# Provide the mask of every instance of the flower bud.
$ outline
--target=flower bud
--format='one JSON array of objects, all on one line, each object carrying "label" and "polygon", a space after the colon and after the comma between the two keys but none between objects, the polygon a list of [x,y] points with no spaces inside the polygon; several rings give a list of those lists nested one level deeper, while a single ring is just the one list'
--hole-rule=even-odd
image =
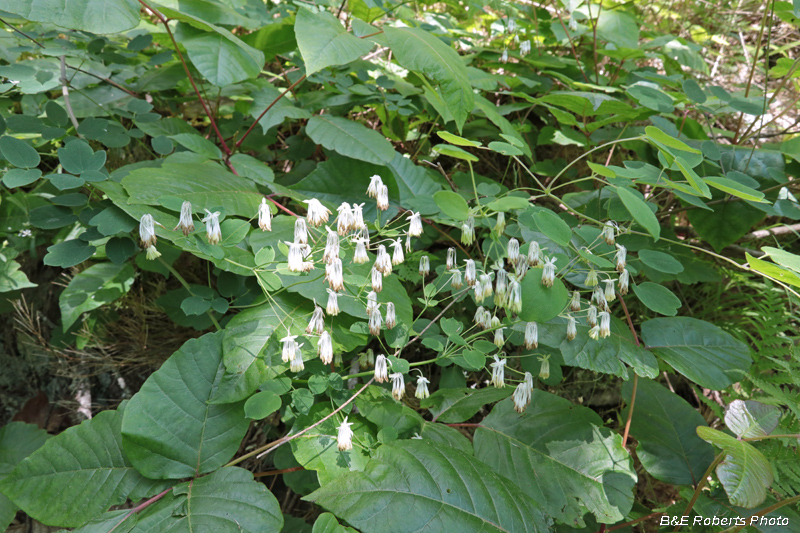
[{"label": "flower bud", "polygon": [[185,237],[195,230],[192,217],[192,207],[190,201],[185,201],[182,203],[179,221],[178,225],[174,229],[174,231],[180,228]]}]

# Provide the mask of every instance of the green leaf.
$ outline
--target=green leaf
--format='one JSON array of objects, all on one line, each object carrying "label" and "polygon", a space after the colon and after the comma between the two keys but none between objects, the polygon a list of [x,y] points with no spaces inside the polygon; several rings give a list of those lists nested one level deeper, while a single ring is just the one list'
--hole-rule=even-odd
[{"label": "green leaf", "polygon": [[307,135],[316,143],[347,157],[360,160],[379,165],[389,164],[394,158],[395,152],[390,142],[381,134],[366,127],[362,123],[331,115],[313,116],[308,122],[306,128]]},{"label": "green leaf", "polygon": [[494,200],[486,205],[488,209],[499,212],[507,212],[519,209],[524,209],[530,206],[528,199],[516,196],[505,196],[505,197]]},{"label": "green leaf", "polygon": [[743,236],[757,223],[765,217],[764,212],[742,202],[725,202],[713,206],[714,210],[710,211],[696,209],[688,212],[688,217],[691,224],[701,237],[710,243],[716,252],[720,252],[727,246],[734,243]]},{"label": "green leaf", "polygon": [[[209,82],[218,87],[222,87],[253,78],[257,77],[264,63],[264,54],[246,44],[227,30],[207,23],[207,28],[214,31],[205,31],[195,28],[192,23],[182,22],[176,28],[176,37],[185,48],[191,61],[197,69]],[[181,19],[189,17],[184,13]]]},{"label": "green leaf", "polygon": [[[714,449],[696,435],[696,427],[707,426],[705,419],[682,398],[654,381],[647,379],[639,379],[634,408],[629,432],[639,443],[637,455],[645,469],[654,477],[664,482],[679,485],[697,485],[708,467],[714,460]],[[622,393],[629,405],[632,391],[632,381],[623,384]]]},{"label": "green leaf", "polygon": [[[8,136],[2,136],[0,139],[0,153],[11,165],[22,168],[32,168],[38,166],[41,160],[40,156],[33,147],[21,140]],[[0,0],[1,7],[4,0]]]},{"label": "green leaf", "polygon": [[683,264],[676,260],[672,255],[662,252],[646,249],[638,251],[638,256],[642,263],[649,267],[661,272],[672,274],[677,274],[683,272],[684,268]]},{"label": "green leaf", "polygon": [[316,519],[311,533],[346,533],[350,532],[357,533],[356,531],[348,527],[341,526],[334,515],[330,513],[323,513]]},{"label": "green leaf", "polygon": [[674,111],[673,98],[663,91],[659,89],[646,85],[634,84],[626,90],[629,95],[637,100],[642,106],[661,113],[670,113]]},{"label": "green leaf", "polygon": [[420,414],[406,406],[394,400],[388,390],[375,386],[371,386],[355,400],[360,414],[380,430],[389,427],[394,428],[399,436],[408,437],[413,432],[417,432],[424,421]]},{"label": "green leaf", "polygon": [[[20,422],[11,422],[0,429],[0,482],[4,479],[20,462],[42,446],[49,437],[48,433],[44,430],[39,429],[37,425]],[[0,529],[8,528],[19,508],[0,492]]]},{"label": "green leaf", "polygon": [[477,141],[472,141],[456,135],[446,131],[438,131],[437,134],[438,136],[447,142],[455,145],[460,146],[476,147],[481,146],[481,143]]},{"label": "green leaf", "polygon": [[645,282],[633,286],[634,292],[639,300],[648,308],[660,314],[667,316],[675,316],[682,303],[670,290],[663,286],[652,282]]},{"label": "green leaf", "polygon": [[2,181],[7,187],[11,188],[22,187],[30,184],[34,182],[42,176],[42,172],[38,169],[27,169],[12,168],[7,171],[3,177]]},{"label": "green leaf", "polygon": [[657,242],[660,236],[660,225],[655,215],[646,202],[636,193],[626,187],[617,187],[616,189],[623,204],[637,222],[649,232]]},{"label": "green leaf", "polygon": [[37,284],[30,282],[25,273],[20,270],[20,264],[14,260],[8,259],[4,261],[0,261],[0,293],[23,289],[37,286]]},{"label": "green leaf", "polygon": [[[566,308],[570,295],[561,279],[556,277],[552,287],[546,287],[541,282],[541,268],[531,268],[521,282],[523,307],[518,316],[525,321],[546,322],[559,315]],[[535,301],[535,305],[528,304]]]},{"label": "green leaf", "polygon": [[[472,457],[452,447],[425,440],[401,440],[380,446],[363,472],[346,473],[304,498],[327,509],[365,533],[397,531],[402,523],[402,530],[425,532],[452,531],[511,532],[547,532],[550,522],[534,500],[519,492],[519,488]],[[380,521],[374,518],[380,510]]]},{"label": "green leaf", "polygon": [[623,519],[631,509],[637,476],[633,470],[631,458],[621,445],[621,436],[603,427],[601,418],[588,408],[575,405],[567,400],[534,388],[530,405],[522,415],[516,414],[511,398],[498,403],[476,431],[474,439],[475,456],[489,466],[491,470],[511,480],[558,522],[574,524],[580,528],[584,527],[583,516],[586,512],[592,512],[599,523],[614,523]]},{"label": "green leaf", "polygon": [[404,27],[384,27],[384,34],[396,60],[404,68],[421,73],[437,82],[443,99],[460,132],[474,105],[474,97],[467,70],[458,53],[436,37],[421,29]]},{"label": "green leaf", "polygon": [[[93,418],[70,428],[57,436],[48,440],[44,445],[20,463],[0,485],[0,490],[29,515],[44,523],[66,527],[75,527],[103,512],[110,506],[124,503],[129,498],[134,501],[152,494],[166,487],[165,482],[147,479],[134,469],[123,451],[120,433],[120,426],[123,415],[120,411],[103,411]],[[63,490],[72,486],[75,490]]]},{"label": "green leaf", "polygon": [[539,230],[552,240],[557,243],[563,246],[568,246],[572,235],[572,231],[565,221],[556,214],[548,209],[540,209],[533,217],[535,223]]},{"label": "green leaf", "polygon": [[780,408],[751,400],[734,400],[729,405],[725,415],[726,426],[739,438],[749,438],[766,436],[772,433],[778,425],[782,414]]},{"label": "green leaf", "polygon": [[443,144],[439,144],[432,147],[433,151],[446,156],[471,162],[475,162],[480,161],[478,157],[457,146]]},{"label": "green leaf", "polygon": [[189,340],[162,365],[160,369],[151,375],[126,407],[122,428],[125,451],[131,461],[140,472],[154,479],[176,479],[194,476],[215,470],[227,462],[237,450],[250,422],[244,416],[243,402],[213,405],[207,403],[216,393],[225,370],[222,360],[222,332]]},{"label": "green leaf", "polygon": [[700,86],[695,80],[690,78],[683,81],[682,86],[684,91],[689,98],[696,103],[701,104],[705,103],[707,99],[705,94]]},{"label": "green leaf", "polygon": [[751,269],[771,277],[781,282],[800,287],[800,277],[793,271],[780,266],[751,256],[749,253],[745,252],[745,256],[747,260],[748,265]]},{"label": "green leaf", "polygon": [[264,484],[253,480],[253,473],[237,467],[226,467],[218,470],[209,475],[178,485],[163,498],[140,513],[136,525],[130,533],[147,533],[157,531],[167,531],[179,533],[206,531],[253,533],[276,533],[282,530],[284,521],[278,502]]},{"label": "green leaf", "polygon": [[212,142],[199,135],[185,133],[181,133],[168,137],[193,152],[211,159],[222,159],[222,151]]},{"label": "green leaf", "polygon": [[16,14],[30,21],[49,23],[71,30],[78,30],[100,34],[118,33],[134,28],[139,24],[140,4],[134,0],[77,0],[66,2],[47,0],[0,0],[0,10]]},{"label": "green leaf", "polygon": [[641,326],[642,338],[648,348],[682,374],[699,385],[714,390],[721,390],[741,379],[752,363],[748,346],[709,322],[687,317],[657,318],[644,322]]},{"label": "green leaf", "polygon": [[102,151],[94,152],[90,146],[84,140],[75,140],[66,144],[64,147],[58,148],[59,161],[65,170],[73,174],[80,174],[86,171],[98,171],[103,168],[106,161],[106,152]]},{"label": "green leaf", "polygon": [[755,507],[763,502],[767,496],[767,489],[772,485],[773,479],[772,468],[763,454],[748,442],[739,440],[722,432],[706,427],[697,427],[697,434],[703,439],[723,449],[726,454],[725,460],[717,466],[716,473],[733,505],[749,508]]},{"label": "green leaf", "polygon": [[623,48],[634,49],[638,49],[639,27],[635,19],[630,15],[619,10],[603,10],[596,19],[596,31],[599,38],[605,40]]},{"label": "green leaf", "polygon": [[47,248],[48,252],[43,261],[45,265],[54,266],[58,266],[62,268],[66,268],[77,265],[93,256],[97,248],[80,239],[73,239],[56,244]]},{"label": "green leaf", "polygon": [[670,148],[697,154],[701,154],[701,151],[691,147],[683,142],[665,133],[656,127],[654,126],[646,126],[645,131],[647,137]]},{"label": "green leaf", "polygon": [[356,60],[370,51],[374,45],[366,39],[360,39],[347,32],[338,19],[325,10],[315,13],[308,9],[300,8],[297,13],[294,29],[298,47],[306,68],[306,74],[310,75],[326,67],[347,64]]},{"label": "green leaf", "polygon": [[78,218],[73,214],[72,210],[66,207],[60,206],[44,205],[31,210],[30,215],[30,222],[32,226],[42,229],[57,229],[74,223]]},{"label": "green leaf", "polygon": [[711,192],[704,180],[698,176],[689,163],[681,157],[677,157],[674,162],[695,191],[706,198],[711,198]]},{"label": "green leaf", "polygon": [[733,97],[728,104],[729,106],[735,110],[753,116],[760,116],[765,114],[767,107],[763,98],[753,98]]},{"label": "green leaf", "polygon": [[89,221],[89,225],[97,227],[97,230],[105,236],[116,235],[120,233],[128,233],[138,226],[137,221],[117,206],[113,205],[108,207],[93,217]]},{"label": "green leaf", "polygon": [[433,422],[452,423],[458,423],[463,422],[473,417],[484,406],[506,398],[514,392],[512,387],[499,388],[487,387],[476,391],[468,388],[462,389],[441,389],[435,392],[428,398],[421,401],[420,406],[429,410],[433,416]]},{"label": "green leaf", "polygon": [[62,316],[62,327],[65,332],[72,326],[82,313],[96,309],[118,299],[129,291],[134,281],[134,269],[130,263],[124,263],[120,265],[109,263],[101,263],[92,266],[81,272],[72,279],[67,287],[59,296],[59,305]]},{"label": "green leaf", "polygon": [[[183,201],[190,201],[197,212],[202,213],[204,208],[223,207],[228,215],[239,215],[248,219],[255,216],[263,196],[257,189],[252,180],[232,174],[215,163],[176,163],[166,162],[159,168],[141,168],[132,171],[122,179],[121,183],[130,197],[130,203],[157,206],[167,197],[175,198],[178,206]],[[156,217],[156,220],[167,226],[170,230],[174,227]]]},{"label": "green leaf", "polygon": [[469,208],[465,199],[457,193],[450,191],[438,191],[433,196],[434,200],[443,213],[449,217],[457,221],[466,221],[469,215]]},{"label": "green leaf", "polygon": [[271,86],[265,86],[250,94],[253,99],[253,103],[249,111],[250,115],[255,119],[259,118],[268,107],[272,105],[269,111],[258,121],[264,134],[272,127],[283,123],[286,118],[299,119],[307,119],[311,117],[309,111],[295,105],[291,95],[281,96],[285,90],[279,90]]},{"label": "green leaf", "polygon": [[704,178],[705,182],[715,188],[732,195],[745,200],[757,202],[765,202],[764,194],[759,191],[741,184],[736,181],[722,177],[717,176],[713,177],[708,177]]},{"label": "green leaf", "polygon": [[272,391],[263,391],[254,395],[247,400],[244,407],[246,417],[255,420],[262,420],[280,408],[282,404],[280,397]]}]

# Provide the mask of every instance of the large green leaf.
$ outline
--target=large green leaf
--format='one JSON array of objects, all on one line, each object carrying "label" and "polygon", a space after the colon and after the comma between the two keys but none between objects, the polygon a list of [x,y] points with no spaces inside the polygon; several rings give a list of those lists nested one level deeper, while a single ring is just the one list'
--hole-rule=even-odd
[{"label": "large green leaf", "polygon": [[599,38],[610,42],[622,48],[638,49],[639,28],[637,23],[633,17],[620,10],[602,10],[597,18],[595,29]]},{"label": "large green leaf", "polygon": [[697,428],[697,434],[703,439],[723,449],[726,454],[724,461],[719,464],[716,469],[717,474],[732,504],[748,508],[754,507],[762,503],[766,499],[767,491],[773,481],[772,468],[764,455],[749,442],[743,441],[717,430],[702,426]]},{"label": "large green leaf", "polygon": [[135,0],[0,0],[0,10],[17,14],[30,21],[49,23],[72,30],[79,30],[101,34],[117,33],[136,27],[139,22],[140,4]]},{"label": "large green leaf", "polygon": [[342,118],[329,115],[313,116],[308,122],[306,128],[306,133],[315,143],[319,144],[344,156],[379,165],[389,164],[394,158],[395,152],[390,142],[382,135],[376,131],[368,128],[361,123]]},{"label": "large green leaf", "polygon": [[145,478],[131,466],[122,448],[120,429],[123,413],[119,411],[104,411],[93,418],[70,428],[56,437],[50,439],[40,448],[20,463],[0,485],[0,490],[29,515],[46,524],[70,527],[76,527],[105,511],[109,506],[124,503],[128,498],[135,500],[148,496],[166,487],[166,483]]},{"label": "large green leaf", "polygon": [[212,405],[207,403],[216,393],[225,370],[222,360],[222,333],[213,333],[188,341],[148,378],[140,390],[131,400],[125,411],[122,428],[124,446],[127,456],[141,473],[155,479],[173,479],[194,476],[215,470],[227,462],[237,450],[250,422],[244,416],[243,402]]},{"label": "large green leaf", "polygon": [[728,428],[740,438],[762,437],[770,434],[778,426],[781,416],[781,409],[775,406],[766,404],[753,400],[735,400],[730,403],[725,414],[725,422]]},{"label": "large green leaf", "polygon": [[305,498],[331,511],[364,533],[401,531],[434,532],[466,531],[473,532],[547,532],[550,522],[535,501],[519,491],[518,487],[471,456],[452,447],[427,440],[402,440],[381,446],[368,464],[364,472],[350,472],[340,476]]},{"label": "large green leaf", "polygon": [[664,286],[650,282],[633,285],[634,292],[639,300],[650,309],[660,314],[668,316],[676,316],[677,310],[682,304],[680,300],[674,293]]},{"label": "large green leaf", "polygon": [[236,467],[227,467],[218,470],[209,475],[178,485],[163,498],[141,513],[131,533],[148,533],[159,531],[174,533],[221,532],[264,533],[276,533],[282,530],[284,519],[276,499],[263,483],[254,482],[252,472]]},{"label": "large green leaf", "polygon": [[[129,203],[157,206],[167,197],[176,199],[179,206],[181,201],[191,201],[194,212],[203,213],[203,208],[223,207],[228,215],[237,215],[249,218],[255,216],[263,196],[251,180],[233,174],[214,163],[171,163],[167,161],[158,168],[142,168],[131,171],[121,182],[130,197]],[[161,222],[171,230],[168,223],[155,217],[157,221]]]},{"label": "large green leaf", "polygon": [[723,248],[735,242],[747,233],[757,223],[764,218],[764,212],[742,202],[727,201],[714,206],[714,211],[698,209],[691,210],[688,214],[689,221],[701,237],[710,243],[717,252],[721,252]]},{"label": "large green leaf", "polygon": [[471,418],[485,405],[490,404],[510,396],[514,390],[510,387],[501,388],[487,387],[476,391],[468,388],[458,389],[439,389],[428,398],[421,401],[421,407],[429,409],[433,415],[433,422],[438,421],[444,423],[461,423]]},{"label": "large green leaf", "polygon": [[129,262],[118,265],[111,263],[100,263],[83,271],[73,278],[67,287],[59,296],[59,305],[62,315],[62,325],[65,332],[72,326],[82,313],[96,309],[121,297],[129,291],[134,281],[134,268]]},{"label": "large green leaf", "polygon": [[632,459],[622,445],[621,437],[602,427],[602,419],[590,409],[575,405],[567,400],[534,388],[530,405],[522,416],[514,412],[512,399],[502,400],[482,422],[474,437],[475,456],[496,472],[511,480],[558,521],[584,527],[583,517],[586,512],[592,512],[599,523],[614,523],[623,519],[631,509],[633,502],[633,491],[637,478],[632,466]]},{"label": "large green leaf", "polygon": [[718,327],[708,322],[688,317],[675,317],[673,318],[657,318],[644,322],[641,326],[642,338],[648,348],[682,374],[699,385],[714,390],[720,390],[740,380],[750,366],[752,361],[748,347]]},{"label": "large green leaf", "polygon": [[560,278],[556,277],[551,287],[546,287],[541,282],[543,268],[532,268],[521,282],[522,302],[536,302],[536,305],[524,305],[519,315],[521,319],[526,321],[545,322],[559,315],[566,307],[569,300],[569,293]]},{"label": "large green leaf", "polygon": [[34,283],[30,282],[27,276],[20,269],[20,264],[12,259],[4,261],[0,261],[0,293],[27,288],[38,286]]},{"label": "large green leaf", "polygon": [[[0,480],[1,482],[15,467],[20,462],[43,445],[49,437],[48,433],[35,425],[22,422],[11,422],[0,429]],[[5,530],[13,519],[18,509],[6,496],[0,493],[0,530]]]},{"label": "large green leaf", "polygon": [[660,236],[660,225],[655,215],[646,202],[641,198],[639,194],[626,187],[618,187],[616,190],[623,204],[637,222],[649,232],[657,242]]},{"label": "large green leaf", "polygon": [[440,39],[421,29],[404,27],[384,27],[384,34],[398,63],[409,70],[420,72],[438,83],[445,104],[454,118],[459,131],[463,126],[474,106],[474,98],[466,67],[457,52],[445,44]]},{"label": "large green leaf", "polygon": [[358,38],[347,32],[338,19],[325,10],[315,14],[308,9],[300,8],[297,13],[295,24],[295,35],[300,53],[305,63],[306,74],[310,75],[326,67],[346,64],[356,60],[370,51],[373,45],[370,41]]},{"label": "large green leaf", "polygon": [[[703,474],[714,459],[714,452],[712,447],[696,435],[696,427],[707,425],[704,418],[681,397],[655,382],[648,379],[639,379],[630,431],[639,443],[637,454],[645,469],[655,478],[668,483],[683,485],[696,485],[701,479]],[[632,390],[632,382],[623,383],[622,394],[629,404]]]}]

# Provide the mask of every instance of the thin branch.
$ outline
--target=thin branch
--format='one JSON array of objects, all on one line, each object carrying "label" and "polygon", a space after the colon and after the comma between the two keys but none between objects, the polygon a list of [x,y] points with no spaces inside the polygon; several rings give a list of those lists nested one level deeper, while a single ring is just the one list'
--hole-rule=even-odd
[{"label": "thin branch", "polygon": [[[622,446],[626,448],[634,409],[638,383],[638,374],[634,373],[634,377],[632,387],[632,394],[628,410],[628,414],[624,430]],[[637,347],[641,346],[639,339],[634,327],[628,310],[623,297],[619,294],[619,299],[622,306],[629,326]]]},{"label": "thin branch", "polygon": [[249,134],[269,110],[289,92],[293,90],[301,82],[306,79],[306,75],[303,75],[286,89],[270,103],[267,107],[250,126],[239,140],[235,143],[235,147],[239,148]]},{"label": "thin branch", "polygon": [[[725,458],[726,454],[723,452],[716,456],[714,460],[703,475],[695,489],[693,496],[681,516],[688,516],[696,502],[703,488],[708,484],[708,480],[715,467]],[[681,526],[678,524],[672,532],[677,532]]]},{"label": "thin branch", "polygon": [[173,487],[169,487],[160,493],[156,495],[130,510],[114,527],[110,529],[108,533],[112,533],[115,529],[132,515],[141,511],[159,500],[164,497],[167,493],[173,489]]},{"label": "thin branch", "polygon": [[60,63],[62,92],[66,109],[77,135],[80,139],[82,137],[78,130],[79,125],[71,104],[68,87],[68,80],[66,76],[66,66],[65,57],[63,54],[60,58]]}]

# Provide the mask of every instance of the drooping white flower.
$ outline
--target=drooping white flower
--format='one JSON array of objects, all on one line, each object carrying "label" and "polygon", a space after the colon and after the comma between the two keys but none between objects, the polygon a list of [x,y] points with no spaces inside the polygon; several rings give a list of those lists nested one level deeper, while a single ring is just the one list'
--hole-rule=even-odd
[{"label": "drooping white flower", "polygon": [[302,201],[307,204],[307,215],[306,217],[309,225],[316,227],[328,222],[331,211],[327,208],[318,200],[314,198]]},{"label": "drooping white flower", "polygon": [[507,49],[504,49],[501,55],[500,60],[501,63],[507,63],[508,59],[508,53]]},{"label": "drooping white flower", "polygon": [[594,325],[596,326],[591,327],[588,333],[589,337],[593,340],[598,340],[599,338],[600,328],[598,325]]},{"label": "drooping white flower", "polygon": [[157,250],[155,245],[150,245],[146,250],[146,259],[149,260],[154,260],[159,257],[161,257],[161,253]]},{"label": "drooping white flower", "polygon": [[618,284],[619,282],[619,293],[623,296],[627,294],[629,289],[629,285],[630,275],[627,269],[623,269],[620,274]]},{"label": "drooping white flower", "polygon": [[478,324],[481,322],[483,313],[485,309],[484,308],[483,306],[478,306],[478,307],[475,314],[473,319],[476,324]]},{"label": "drooping white flower", "polygon": [[370,247],[370,237],[369,230],[365,224],[361,229],[357,231],[355,236],[364,240],[366,248],[369,249]]},{"label": "drooping white flower", "polygon": [[401,238],[398,237],[395,241],[390,244],[393,246],[392,265],[398,265],[404,262],[404,254],[402,246]]},{"label": "drooping white flower", "polygon": [[140,218],[139,232],[141,244],[145,249],[156,244],[157,238],[154,227],[155,222],[151,214],[145,214]]},{"label": "drooping white flower", "polygon": [[482,329],[487,329],[492,327],[492,322],[494,318],[489,310],[484,310],[483,314],[481,318],[480,325]]},{"label": "drooping white flower", "polygon": [[388,186],[382,184],[379,188],[377,198],[377,208],[382,211],[388,210],[389,206],[389,195]]},{"label": "drooping white flower", "polygon": [[577,326],[575,318],[569,314],[568,318],[567,329],[567,333],[566,338],[570,341],[576,337],[577,333]]},{"label": "drooping white flower", "polygon": [[420,259],[419,270],[419,274],[424,277],[430,273],[430,263],[428,255],[423,255]]},{"label": "drooping white flower", "polygon": [[604,338],[610,336],[610,313],[605,311],[600,313],[599,314],[599,321],[600,337]]},{"label": "drooping white flower", "polygon": [[474,286],[477,280],[476,271],[476,266],[474,260],[468,258],[465,262],[465,279],[466,283],[470,286]]},{"label": "drooping white flower", "polygon": [[531,49],[531,45],[530,40],[525,40],[520,43],[520,53],[523,57],[529,54]]},{"label": "drooping white flower", "polygon": [[329,283],[330,289],[337,292],[344,289],[343,280],[343,267],[341,259],[336,258],[329,264],[327,264],[325,268],[326,272],[325,277]]},{"label": "drooping white flower", "polygon": [[307,227],[306,220],[300,217],[295,219],[294,232],[294,242],[302,244],[308,244],[308,232]]},{"label": "drooping white flower", "polygon": [[598,285],[599,281],[598,280],[598,276],[596,270],[590,269],[585,280],[584,284],[590,287],[594,287]]},{"label": "drooping white flower", "polygon": [[575,312],[579,312],[581,308],[580,294],[577,290],[572,292],[572,296],[569,307],[571,311]]},{"label": "drooping white flower", "polygon": [[387,359],[385,355],[379,354],[375,361],[374,378],[378,383],[382,383],[388,381],[388,374]]},{"label": "drooping white flower", "polygon": [[510,279],[508,286],[508,293],[506,299],[506,308],[508,312],[514,315],[518,314],[522,311],[521,290],[521,285],[517,279],[513,275]]},{"label": "drooping white flower", "polygon": [[344,201],[337,209],[338,213],[337,222],[337,231],[340,236],[346,235],[349,230],[353,229],[354,225],[354,216],[350,204]]},{"label": "drooping white flower", "polygon": [[507,252],[508,260],[510,264],[515,265],[519,262],[520,256],[519,245],[519,241],[515,238],[511,238],[507,245]]},{"label": "drooping white flower", "polygon": [[372,290],[376,292],[382,292],[382,284],[383,274],[374,267],[371,270],[371,282]]},{"label": "drooping white flower", "polygon": [[516,31],[516,23],[515,19],[511,19],[509,18],[507,22],[507,31],[510,35]]},{"label": "drooping white flower", "polygon": [[180,228],[184,236],[188,236],[195,228],[193,223],[192,208],[190,201],[183,201],[181,208],[179,222],[173,231],[174,231]]},{"label": "drooping white flower", "polygon": [[454,268],[456,264],[457,259],[456,254],[456,250],[453,246],[447,249],[446,258],[446,270],[448,271]]},{"label": "drooping white flower", "polygon": [[373,198],[377,198],[379,193],[379,189],[383,186],[382,178],[377,174],[370,177],[370,183],[367,190],[367,196]]},{"label": "drooping white flower", "polygon": [[366,248],[366,240],[362,238],[358,238],[354,240],[356,246],[355,251],[353,257],[353,262],[357,264],[361,264],[366,263],[369,259]]},{"label": "drooping white flower", "polygon": [[607,302],[613,302],[616,298],[615,290],[615,286],[616,280],[612,279],[604,280],[603,281],[605,284],[605,288],[604,295]]},{"label": "drooping white flower", "polygon": [[383,274],[388,275],[392,273],[392,262],[390,257],[384,245],[379,245],[378,247],[376,260],[374,264],[374,268]]},{"label": "drooping white flower", "polygon": [[597,306],[599,310],[604,311],[608,309],[608,304],[605,297],[604,292],[600,287],[601,286],[596,286],[593,291],[592,297],[592,301],[596,302]]},{"label": "drooping white flower", "polygon": [[577,31],[578,29],[578,25],[576,19],[570,15],[568,25],[569,30],[573,32]]},{"label": "drooping white flower", "polygon": [[304,363],[302,353],[300,349],[305,343],[302,343],[298,345],[297,344],[294,357],[290,361],[290,370],[293,372],[299,372],[304,370]]},{"label": "drooping white flower", "polygon": [[337,232],[333,231],[330,227],[326,226],[327,234],[325,247],[323,257],[323,262],[329,264],[335,259],[339,257],[340,247],[339,236]]},{"label": "drooping white flower", "polygon": [[354,203],[352,207],[353,220],[353,224],[352,228],[356,230],[366,228],[366,225],[363,218],[363,209],[364,203],[358,204]]},{"label": "drooping white flower", "polygon": [[549,361],[550,355],[546,353],[546,355],[538,357],[537,358],[541,363],[540,367],[539,378],[546,381],[550,376],[550,366]]},{"label": "drooping white flower", "polygon": [[500,327],[501,323],[500,319],[495,315],[494,314],[491,318],[490,323],[490,327],[494,329]]},{"label": "drooping white flower", "polygon": [[487,274],[482,274],[477,282],[474,286],[474,296],[477,303],[482,303],[485,298],[492,294],[491,277]]},{"label": "drooping white flower", "polygon": [[528,254],[527,256],[528,266],[535,267],[541,264],[541,249],[539,243],[536,241],[532,241],[529,246]]},{"label": "drooping white flower", "polygon": [[475,239],[474,218],[472,215],[469,215],[466,221],[462,224],[461,229],[461,243],[467,246],[473,245]]},{"label": "drooping white flower", "polygon": [[555,262],[557,261],[557,257],[552,257],[548,258],[545,258],[542,276],[541,284],[547,287],[552,287],[555,279]]},{"label": "drooping white flower", "polygon": [[430,395],[428,385],[430,382],[428,379],[421,375],[417,379],[415,397],[419,399],[427,399]]},{"label": "drooping white flower", "polygon": [[617,251],[615,255],[616,267],[617,272],[621,273],[625,269],[626,263],[627,250],[626,247],[617,243],[616,245]]},{"label": "drooping white flower", "polygon": [[289,247],[288,258],[288,269],[292,272],[303,272],[303,244],[285,241],[285,244]]},{"label": "drooping white flower", "polygon": [[504,334],[504,327],[500,327],[494,331],[494,337],[493,341],[495,345],[499,348],[503,347],[505,343]]},{"label": "drooping white flower", "polygon": [[259,206],[257,214],[258,220],[258,224],[259,228],[263,231],[271,231],[271,224],[272,216],[269,205],[267,202],[266,198],[262,198],[261,204]]},{"label": "drooping white flower", "polygon": [[396,320],[396,315],[395,304],[392,302],[388,302],[387,304],[385,325],[389,329],[393,329],[396,325],[397,321]]},{"label": "drooping white flower", "polygon": [[403,375],[402,373],[396,372],[389,376],[392,380],[392,395],[395,400],[399,401],[405,393],[405,387]]},{"label": "drooping white flower", "polygon": [[518,385],[513,394],[514,410],[520,414],[524,412],[531,400],[533,384],[532,381],[532,376],[529,372],[525,372],[524,381]]},{"label": "drooping white flower", "polygon": [[598,313],[597,309],[594,305],[590,305],[587,314],[587,325],[593,327],[597,325],[597,313]]},{"label": "drooping white flower", "polygon": [[317,334],[321,334],[324,330],[324,317],[322,308],[320,307],[314,302],[315,306],[308,324],[305,330],[306,334],[312,334],[315,330]]},{"label": "drooping white flower", "polygon": [[332,338],[329,332],[323,331],[318,342],[318,354],[322,363],[327,365],[331,363],[333,359],[333,351]]},{"label": "drooping white flower", "polygon": [[297,335],[288,335],[280,340],[283,344],[282,349],[282,362],[288,362],[294,359],[298,348],[297,342],[295,340],[297,337]]},{"label": "drooping white flower", "polygon": [[338,451],[347,451],[353,449],[352,440],[354,434],[351,429],[352,423],[347,422],[348,418],[346,415],[344,420],[338,428],[337,441]]},{"label": "drooping white flower", "polygon": [[538,326],[536,322],[527,322],[526,324],[524,336],[524,345],[526,349],[534,349],[538,347]]},{"label": "drooping white flower", "polygon": [[338,304],[338,293],[329,288],[325,288],[328,294],[328,299],[326,307],[326,313],[330,316],[337,316],[340,312]]},{"label": "drooping white flower", "polygon": [[377,293],[373,291],[370,291],[367,296],[367,300],[366,309],[368,316],[373,310],[378,308],[377,297]]},{"label": "drooping white flower", "polygon": [[602,230],[602,235],[605,240],[606,244],[611,245],[615,245],[615,225],[611,222],[606,222]]},{"label": "drooping white flower", "polygon": [[506,226],[505,213],[501,211],[502,212],[498,212],[497,217],[496,223],[493,229],[498,236],[503,234]]},{"label": "drooping white flower", "polygon": [[219,218],[221,214],[218,210],[212,214],[209,210],[205,209],[207,216],[201,220],[206,223],[206,231],[208,240],[210,244],[218,244],[221,239],[221,232]]},{"label": "drooping white flower", "polygon": [[529,268],[528,264],[527,259],[520,259],[515,265],[515,272],[519,280],[523,279],[527,272]]},{"label": "drooping white flower", "polygon": [[506,359],[500,359],[495,354],[494,359],[495,362],[490,364],[492,368],[492,374],[491,383],[494,387],[498,388],[502,388],[505,386],[504,379],[504,370],[506,363]]},{"label": "drooping white flower", "polygon": [[382,318],[380,310],[377,306],[368,313],[369,315],[368,324],[370,333],[375,336],[379,336],[382,325]]},{"label": "drooping white flower", "polygon": [[508,294],[508,278],[507,273],[503,268],[499,268],[496,272],[495,277],[494,300],[495,305],[499,307],[504,307],[506,303],[506,298]]},{"label": "drooping white flower", "polygon": [[457,290],[461,289],[463,287],[462,274],[459,269],[453,269],[451,272],[452,275],[451,280],[451,285],[452,289]]},{"label": "drooping white flower", "polygon": [[421,216],[419,212],[411,212],[408,218],[409,222],[408,235],[412,237],[418,237],[422,235],[423,231],[421,220]]}]

